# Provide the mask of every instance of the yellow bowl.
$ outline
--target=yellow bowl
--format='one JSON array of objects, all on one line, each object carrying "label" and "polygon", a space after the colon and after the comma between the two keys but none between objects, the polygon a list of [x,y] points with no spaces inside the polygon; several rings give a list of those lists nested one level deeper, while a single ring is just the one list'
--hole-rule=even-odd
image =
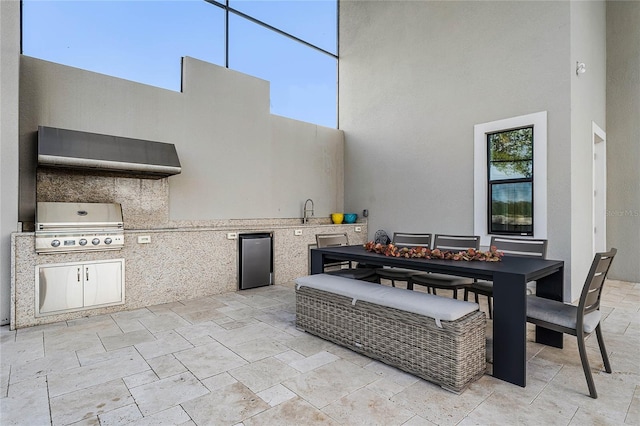
[{"label": "yellow bowl", "polygon": [[342,213],[332,213],[331,216],[332,222],[335,224],[340,224],[342,223],[344,218],[344,214]]}]

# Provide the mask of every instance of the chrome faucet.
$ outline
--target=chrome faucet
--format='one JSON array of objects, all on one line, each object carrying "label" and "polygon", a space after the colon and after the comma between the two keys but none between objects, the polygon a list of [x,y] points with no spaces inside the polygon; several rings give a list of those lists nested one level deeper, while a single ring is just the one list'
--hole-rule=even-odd
[{"label": "chrome faucet", "polygon": [[[314,216],[314,204],[312,199],[307,199],[304,204],[303,211],[303,224],[307,224],[309,220],[309,218]],[[311,209],[309,210],[306,205],[310,202],[311,202]],[[311,216],[308,216],[309,211],[311,214]]]}]

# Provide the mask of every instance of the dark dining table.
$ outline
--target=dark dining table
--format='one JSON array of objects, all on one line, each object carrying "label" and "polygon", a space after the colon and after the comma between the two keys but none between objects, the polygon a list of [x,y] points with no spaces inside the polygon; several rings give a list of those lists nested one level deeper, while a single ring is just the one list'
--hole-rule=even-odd
[{"label": "dark dining table", "polygon": [[[513,256],[503,256],[499,262],[471,261],[459,261],[435,259],[392,257],[366,251],[362,245],[311,249],[311,274],[323,273],[324,264],[338,260],[343,261],[353,261],[370,265],[388,266],[460,276],[493,282],[493,376],[500,379],[523,387],[526,386],[526,304],[527,282],[536,281],[536,294],[542,297],[563,301],[563,261]],[[563,334],[536,326],[536,342],[560,348],[563,344]]]}]

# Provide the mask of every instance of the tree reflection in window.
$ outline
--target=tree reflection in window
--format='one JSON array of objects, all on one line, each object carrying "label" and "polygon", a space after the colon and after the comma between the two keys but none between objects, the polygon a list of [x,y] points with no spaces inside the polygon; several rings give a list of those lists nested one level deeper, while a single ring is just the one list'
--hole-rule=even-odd
[{"label": "tree reflection in window", "polygon": [[489,207],[488,218],[490,233],[499,234],[533,235],[533,127],[526,127],[487,134],[489,197],[488,203]]}]

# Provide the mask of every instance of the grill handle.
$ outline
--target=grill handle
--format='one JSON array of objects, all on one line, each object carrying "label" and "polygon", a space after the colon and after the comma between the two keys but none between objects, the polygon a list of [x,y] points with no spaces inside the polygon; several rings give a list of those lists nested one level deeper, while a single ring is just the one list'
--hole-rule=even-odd
[{"label": "grill handle", "polygon": [[64,231],[69,230],[87,232],[99,232],[121,230],[125,228],[122,222],[112,222],[110,223],[53,223],[47,224],[41,223],[37,224],[36,229],[38,231],[49,232]]}]

